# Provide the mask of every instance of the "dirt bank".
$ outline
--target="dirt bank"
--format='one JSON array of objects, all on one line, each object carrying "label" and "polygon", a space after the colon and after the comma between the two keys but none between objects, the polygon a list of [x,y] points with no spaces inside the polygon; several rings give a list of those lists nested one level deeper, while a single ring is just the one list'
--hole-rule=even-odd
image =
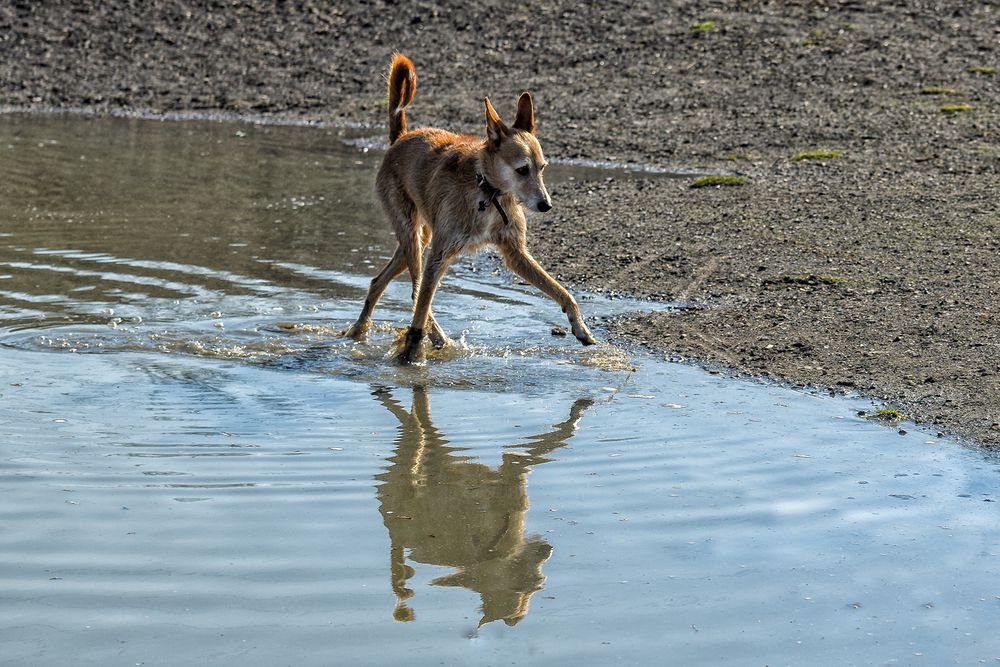
[{"label": "dirt bank", "polygon": [[[384,124],[384,68],[394,48],[414,59],[421,82],[410,118],[416,123],[478,131],[483,93],[509,115],[516,94],[528,87],[536,94],[540,138],[551,157],[605,159],[737,171],[747,176],[743,186],[690,188],[691,182],[654,179],[600,181],[559,187],[555,211],[534,221],[533,245],[554,272],[580,285],[684,301],[694,306],[680,314],[651,316],[614,323],[611,330],[668,353],[719,362],[739,372],[864,392],[924,421],[984,443],[1000,444],[1000,341],[998,337],[1000,129],[1000,9],[996,4],[956,2],[743,2],[704,2],[554,3],[426,2],[329,6],[325,3],[155,3],[148,8],[61,2],[0,4],[0,93],[3,104],[162,111],[211,110],[304,117],[377,126]],[[829,157],[792,158],[818,148]]]}]

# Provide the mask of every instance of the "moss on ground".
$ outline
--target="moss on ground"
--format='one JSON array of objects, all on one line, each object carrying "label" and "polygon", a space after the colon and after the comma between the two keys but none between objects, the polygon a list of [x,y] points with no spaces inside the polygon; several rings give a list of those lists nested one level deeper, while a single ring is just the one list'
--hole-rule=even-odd
[{"label": "moss on ground", "polygon": [[933,86],[924,86],[920,91],[921,94],[926,95],[943,95],[952,96],[961,95],[962,93],[955,89],[945,87]]},{"label": "moss on ground", "polygon": [[883,408],[868,416],[869,419],[874,419],[887,422],[898,422],[903,420],[907,417],[901,411],[895,408]]},{"label": "moss on ground", "polygon": [[711,186],[741,186],[745,184],[747,179],[741,176],[715,175],[711,175],[698,178],[691,183],[689,187],[694,188],[699,188]]}]

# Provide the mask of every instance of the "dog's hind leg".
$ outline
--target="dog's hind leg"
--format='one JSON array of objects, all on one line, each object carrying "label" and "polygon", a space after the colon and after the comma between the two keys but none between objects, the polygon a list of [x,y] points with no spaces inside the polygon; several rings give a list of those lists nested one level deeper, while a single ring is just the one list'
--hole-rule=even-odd
[{"label": "dog's hind leg", "polygon": [[404,346],[396,358],[399,363],[406,364],[418,360],[420,353],[420,344],[423,338],[428,323],[431,304],[434,294],[454,254],[439,248],[435,248],[433,242],[429,249],[427,261],[423,267],[415,302],[412,322],[406,334]]},{"label": "dog's hind leg", "polygon": [[[419,241],[416,247],[411,249],[408,259],[408,266],[413,286],[411,296],[415,307],[422,278],[422,257],[423,251],[430,243],[432,236],[429,226],[422,225],[419,234]],[[444,333],[430,309],[428,309],[427,320],[427,335],[435,349],[441,349],[449,342],[449,338]],[[410,255],[416,259],[411,260]]]},{"label": "dog's hind leg", "polygon": [[371,324],[371,315],[378,301],[391,281],[406,269],[406,255],[401,244],[399,245],[390,259],[380,272],[371,280],[369,288],[361,313],[356,321],[343,335],[358,340],[364,337]]},{"label": "dog's hind leg", "polygon": [[415,235],[419,232],[416,228],[416,209],[397,180],[380,172],[378,176],[376,189],[385,214],[391,224],[398,243],[393,255],[384,267],[372,280],[360,315],[355,323],[343,334],[356,340],[363,338],[371,324],[371,315],[378,301],[391,281],[406,269],[411,259],[409,250]]}]

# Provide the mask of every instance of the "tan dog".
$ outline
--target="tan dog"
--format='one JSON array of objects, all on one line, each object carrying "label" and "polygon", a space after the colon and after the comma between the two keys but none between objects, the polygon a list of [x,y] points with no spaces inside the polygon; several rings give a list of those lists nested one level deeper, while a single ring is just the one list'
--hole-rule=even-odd
[{"label": "tan dog", "polygon": [[486,97],[486,138],[427,128],[407,132],[405,110],[414,97],[416,78],[413,62],[401,54],[394,55],[388,78],[390,145],[376,178],[376,191],[397,238],[398,247],[386,266],[373,278],[359,318],[344,334],[359,340],[371,325],[371,313],[390,281],[408,268],[413,287],[413,318],[397,360],[406,364],[418,359],[425,330],[435,348],[443,347],[448,340],[430,312],[433,295],[451,261],[459,254],[473,252],[488,244],[495,244],[509,268],[557,302],[568,316],[573,335],[586,346],[596,342],[585,324],[576,301],[526,250],[526,221],[522,206],[545,213],[552,206],[541,175],[546,163],[535,134],[532,96],[525,91],[518,99],[516,117],[511,128],[503,123]]}]

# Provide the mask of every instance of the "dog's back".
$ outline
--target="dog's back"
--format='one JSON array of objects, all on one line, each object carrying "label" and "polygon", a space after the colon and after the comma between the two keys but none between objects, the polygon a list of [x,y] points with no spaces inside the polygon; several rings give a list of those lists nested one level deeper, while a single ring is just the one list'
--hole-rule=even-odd
[{"label": "dog's back", "polygon": [[[434,225],[434,233],[439,234],[453,223],[460,223],[465,229],[462,237],[469,243],[475,243],[477,237],[483,236],[489,219],[484,217],[478,221],[484,229],[477,233],[472,227],[478,191],[474,187],[477,170],[477,151],[483,140],[477,137],[457,134],[437,129],[421,129],[403,134],[389,149],[376,177],[376,189],[384,208],[390,210],[398,208],[399,199],[404,198],[414,205],[422,225]],[[440,215],[447,210],[451,215]]]},{"label": "dog's back", "polygon": [[413,64],[406,56],[396,53],[392,61],[388,77],[389,117],[389,148],[377,175],[376,190],[384,207],[392,218],[398,219],[400,197],[412,203],[424,224],[431,224],[441,210],[467,209],[471,215],[477,192],[468,185],[474,183],[478,168],[477,156],[483,142],[481,137],[454,133],[429,127],[407,132],[406,107],[412,102],[416,88],[416,76]]}]

